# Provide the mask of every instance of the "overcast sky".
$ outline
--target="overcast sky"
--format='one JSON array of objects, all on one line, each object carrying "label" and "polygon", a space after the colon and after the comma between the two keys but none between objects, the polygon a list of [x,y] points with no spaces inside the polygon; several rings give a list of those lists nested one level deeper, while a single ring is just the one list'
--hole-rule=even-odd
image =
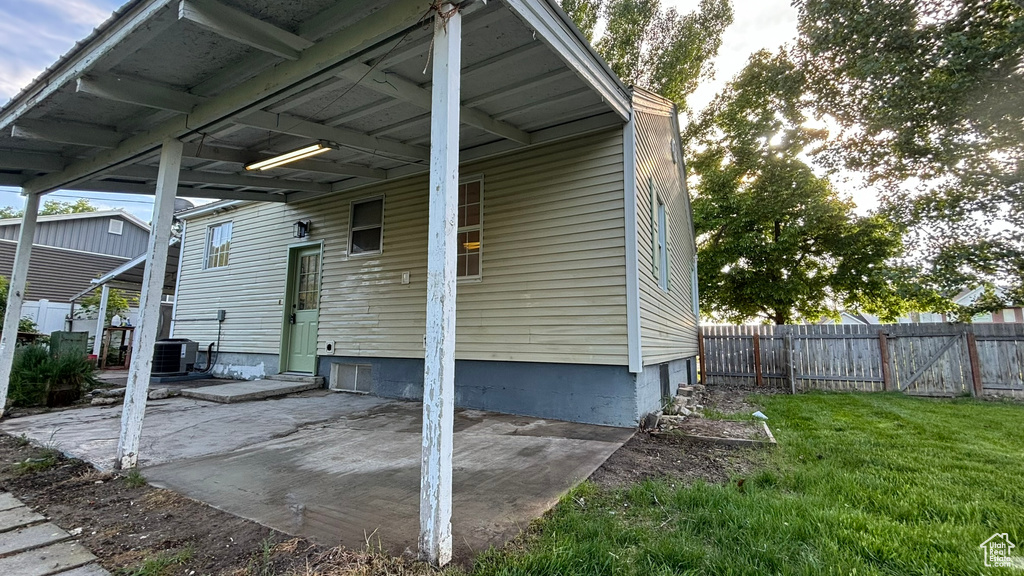
[{"label": "overcast sky", "polygon": [[[120,0],[0,0],[0,102],[6,102],[105,19],[124,2]],[[735,22],[726,32],[716,65],[717,75],[715,81],[705,83],[690,99],[691,108],[698,110],[709,102],[725,82],[741,70],[750,54],[762,48],[774,49],[796,36],[796,13],[787,0],[734,0]],[[122,207],[146,221],[151,219],[151,200],[148,196],[79,193],[62,191],[46,197],[64,201],[78,197],[88,197],[102,207]],[[23,201],[15,189],[0,187],[0,206],[21,205]],[[662,0],[664,7],[674,7],[682,13],[694,11],[699,0]]]}]

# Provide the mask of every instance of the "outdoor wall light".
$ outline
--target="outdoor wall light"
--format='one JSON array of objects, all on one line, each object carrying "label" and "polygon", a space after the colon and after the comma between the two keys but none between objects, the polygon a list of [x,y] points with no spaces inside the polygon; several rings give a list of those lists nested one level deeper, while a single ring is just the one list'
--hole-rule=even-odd
[{"label": "outdoor wall light", "polygon": [[318,143],[260,161],[246,165],[245,169],[251,171],[258,170],[263,171],[323,153],[329,150],[337,149],[339,145],[326,141],[320,141]]},{"label": "outdoor wall light", "polygon": [[309,233],[311,229],[311,220],[301,220],[294,223],[293,228],[293,236],[296,238],[305,238]]}]

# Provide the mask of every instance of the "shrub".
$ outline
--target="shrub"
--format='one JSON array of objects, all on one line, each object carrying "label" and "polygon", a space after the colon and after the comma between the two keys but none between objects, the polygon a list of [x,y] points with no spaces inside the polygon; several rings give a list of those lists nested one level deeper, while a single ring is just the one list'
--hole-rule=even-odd
[{"label": "shrub", "polygon": [[98,382],[94,375],[95,368],[93,364],[86,356],[75,353],[62,354],[56,357],[52,356],[47,346],[36,344],[21,347],[16,350],[10,381],[9,399],[14,406],[26,406],[67,404],[78,400],[84,392],[96,386]]}]

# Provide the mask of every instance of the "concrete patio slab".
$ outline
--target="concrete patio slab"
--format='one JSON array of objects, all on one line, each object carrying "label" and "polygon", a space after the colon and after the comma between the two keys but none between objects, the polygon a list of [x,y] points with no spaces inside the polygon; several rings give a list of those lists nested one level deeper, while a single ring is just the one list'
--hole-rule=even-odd
[{"label": "concrete patio slab", "polygon": [[[177,397],[148,402],[140,451],[140,465],[144,466],[212,454],[219,454],[292,433],[302,427],[388,403],[387,399],[338,393],[322,390],[279,399],[228,405],[188,398]],[[112,470],[118,439],[122,406],[96,406],[17,418],[0,421],[0,431],[16,436],[22,435],[39,444],[52,445],[66,454],[89,462],[101,470]]]},{"label": "concrete patio slab", "polygon": [[[422,404],[320,390],[277,399],[226,405],[182,397],[149,402],[142,438],[141,463],[143,475],[153,484],[169,488],[216,507],[291,534],[310,537],[323,544],[363,549],[368,539],[395,553],[416,549],[418,534]],[[455,423],[453,530],[457,556],[464,556],[504,543],[551,507],[574,484],[586,478],[632,435],[632,430],[578,424],[459,409]],[[108,469],[113,464],[121,407],[90,407],[13,419],[0,423],[0,430],[42,443],[51,442],[67,453]]]},{"label": "concrete patio slab", "polygon": [[220,403],[236,403],[282,396],[321,388],[321,384],[310,382],[301,382],[270,379],[251,381],[240,381],[197,388],[183,388],[180,395]]},{"label": "concrete patio slab", "polygon": [[[287,533],[310,537],[323,544],[365,548],[368,539],[394,553],[415,550],[418,536],[421,433],[421,404],[398,401],[357,414],[352,414],[293,435],[230,453],[145,468],[144,474],[154,484],[164,486]],[[542,420],[460,409],[455,422],[453,530],[457,555],[465,556],[502,544],[550,508],[564,493],[599,467],[633,432],[629,430]]]}]

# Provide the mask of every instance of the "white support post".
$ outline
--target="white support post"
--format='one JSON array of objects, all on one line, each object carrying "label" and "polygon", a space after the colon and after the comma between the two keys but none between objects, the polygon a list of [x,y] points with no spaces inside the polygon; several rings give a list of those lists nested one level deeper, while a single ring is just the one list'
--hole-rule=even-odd
[{"label": "white support post", "polygon": [[14,264],[9,282],[7,303],[0,340],[0,418],[5,410],[11,372],[13,363],[19,323],[21,316],[25,290],[40,200],[40,194],[28,194],[20,229]]},{"label": "white support post", "polygon": [[451,531],[454,394],[458,189],[459,130],[461,55],[461,15],[448,4],[443,4],[436,13],[434,27],[430,153],[426,346],[424,379],[419,551],[421,559],[439,567],[448,563],[452,556],[452,535]]},{"label": "white support post", "polygon": [[183,149],[182,143],[174,138],[163,141],[156,185],[153,218],[139,304],[140,315],[137,323],[122,415],[120,434],[115,466],[124,469],[136,467],[138,463],[140,441],[152,367],[152,358],[159,327],[161,299],[170,238],[173,212]]},{"label": "white support post", "polygon": [[105,326],[106,328],[106,315],[109,297],[109,286],[104,284],[101,289],[101,297],[98,309],[98,317],[96,323],[96,329],[93,348],[93,356],[94,354],[98,359],[102,349],[102,342]]}]

